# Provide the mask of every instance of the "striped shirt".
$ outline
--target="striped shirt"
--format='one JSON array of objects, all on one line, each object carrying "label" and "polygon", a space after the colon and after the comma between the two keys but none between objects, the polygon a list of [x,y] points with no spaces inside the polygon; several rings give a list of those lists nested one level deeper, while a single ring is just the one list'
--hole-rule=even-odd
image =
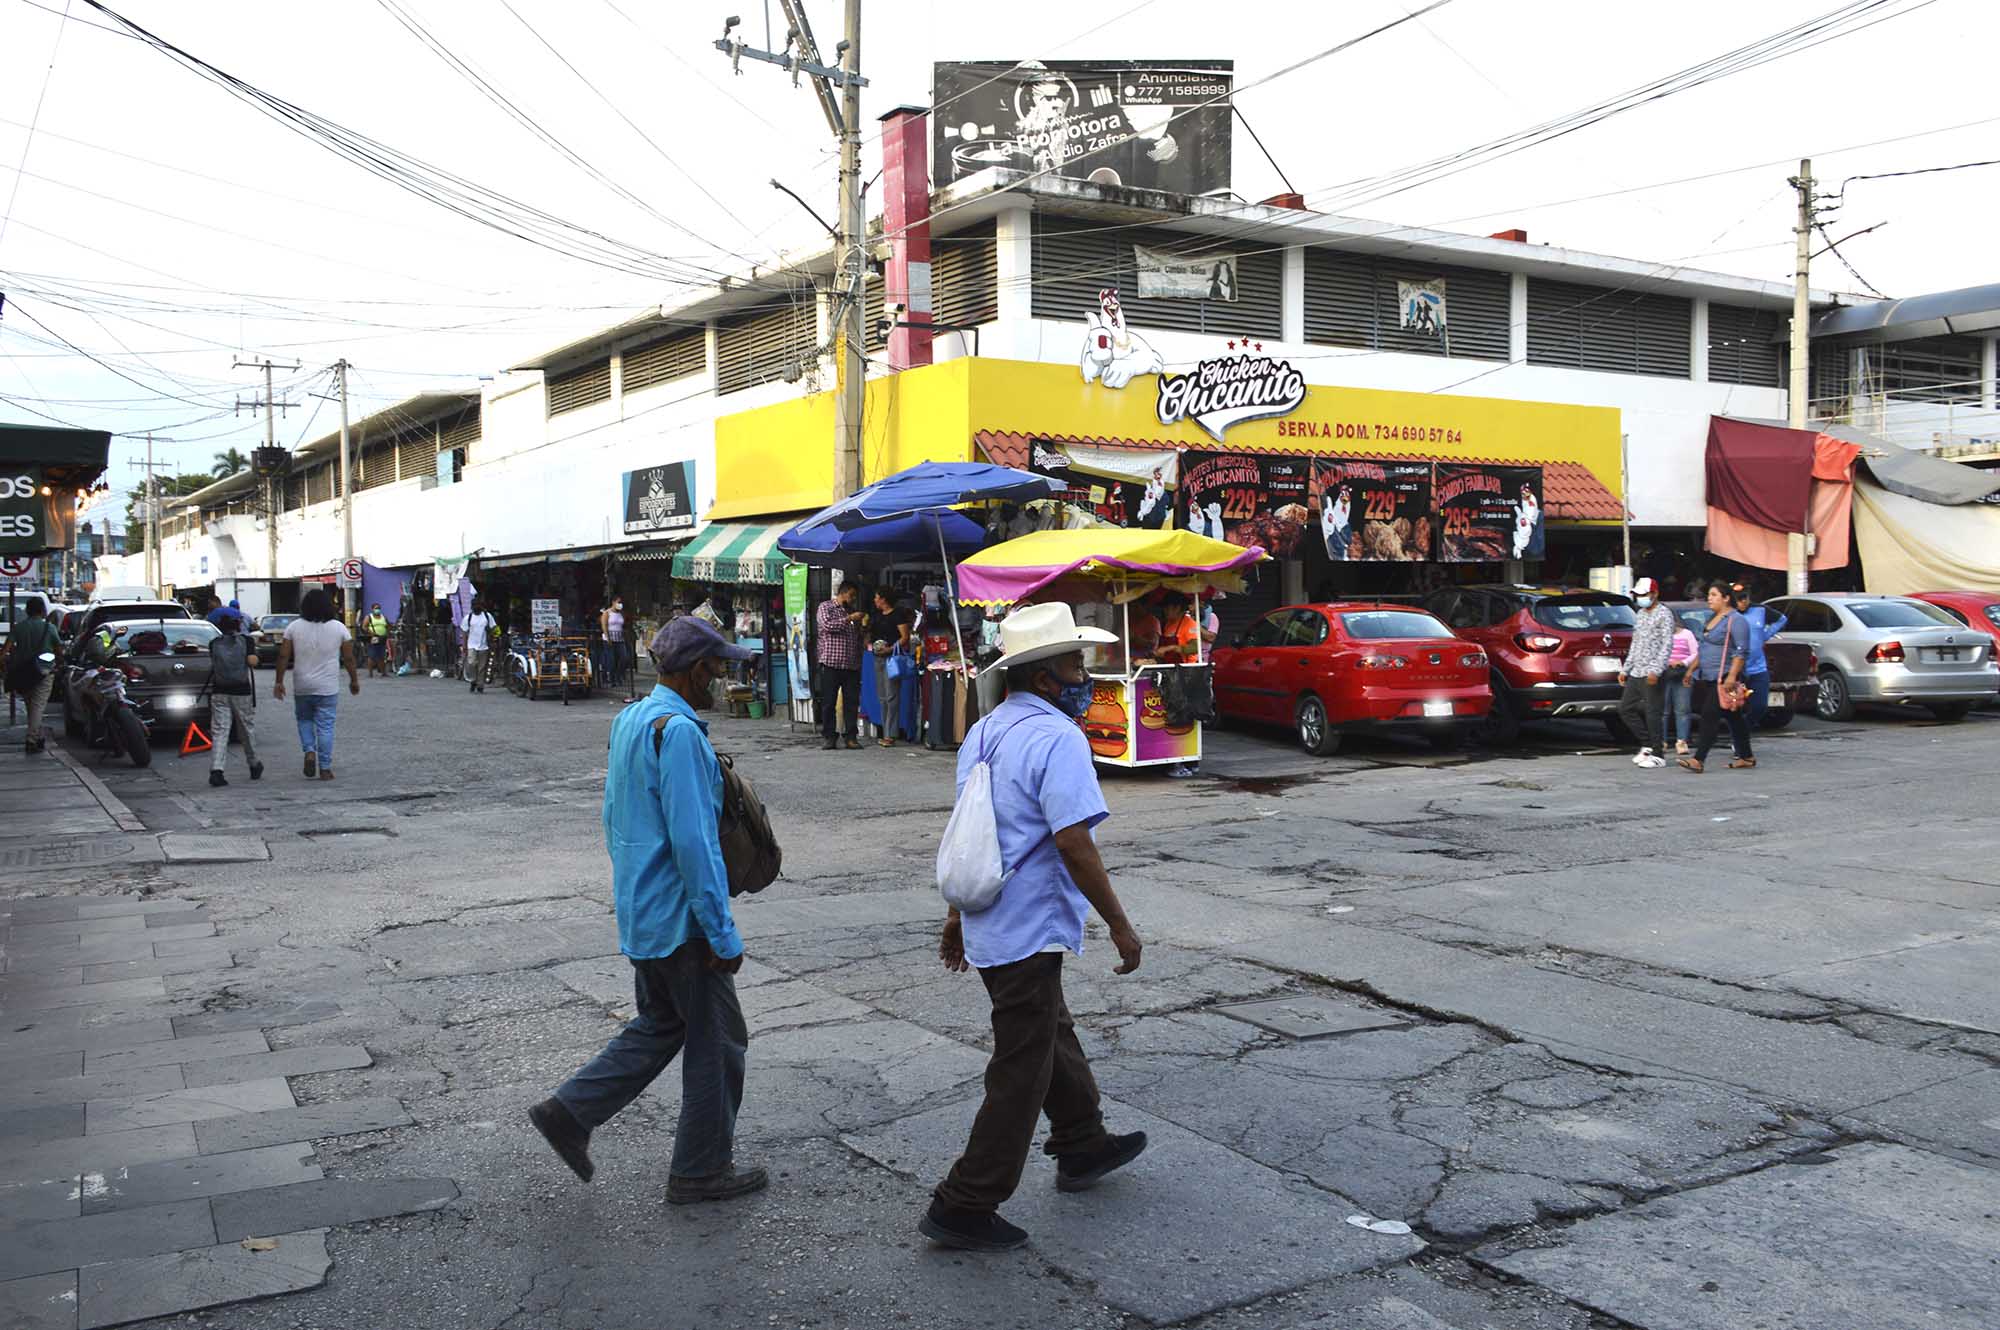
[{"label": "striped shirt", "polygon": [[836,600],[829,600],[820,605],[817,612],[817,646],[820,664],[833,669],[858,669],[861,662],[861,633],[859,627],[848,621],[849,609]]}]

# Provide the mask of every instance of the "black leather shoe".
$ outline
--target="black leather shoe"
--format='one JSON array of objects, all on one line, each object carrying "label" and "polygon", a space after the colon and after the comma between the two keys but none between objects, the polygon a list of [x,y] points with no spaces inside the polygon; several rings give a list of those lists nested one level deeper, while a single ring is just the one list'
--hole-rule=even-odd
[{"label": "black leather shoe", "polygon": [[1144,1131],[1110,1137],[1102,1147],[1086,1153],[1058,1156],[1057,1189],[1064,1192],[1073,1192],[1087,1189],[1106,1176],[1136,1159],[1146,1148],[1148,1141]]},{"label": "black leather shoe", "polygon": [[532,1124],[567,1165],[585,1182],[589,1182],[594,1174],[594,1165],[588,1154],[590,1131],[582,1127],[559,1100],[552,1097],[530,1107],[528,1115]]},{"label": "black leather shoe", "polygon": [[225,786],[227,783],[226,777],[222,771],[211,769],[208,779],[209,786],[216,787]]},{"label": "black leather shoe", "polygon": [[822,741],[822,750],[829,751],[837,750],[837,741],[832,738],[827,738]]},{"label": "black leather shoe", "polygon": [[1019,1249],[1030,1240],[1027,1232],[1003,1219],[995,1212],[979,1212],[947,1208],[934,1200],[919,1226],[920,1233],[935,1244],[957,1250],[976,1252],[1001,1252]]},{"label": "black leather shoe", "polygon": [[764,1189],[768,1183],[767,1171],[759,1165],[741,1169],[732,1166],[720,1173],[701,1177],[670,1177],[667,1194],[668,1202],[678,1205],[732,1199]]}]

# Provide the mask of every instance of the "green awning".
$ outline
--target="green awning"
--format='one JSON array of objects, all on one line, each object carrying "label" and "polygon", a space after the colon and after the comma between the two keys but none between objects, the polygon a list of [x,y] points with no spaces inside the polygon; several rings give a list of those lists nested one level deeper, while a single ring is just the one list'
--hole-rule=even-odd
[{"label": "green awning", "polygon": [[776,549],[777,540],[792,524],[788,521],[767,524],[749,523],[712,523],[675,554],[672,565],[672,576],[683,581],[780,585],[788,559]]}]

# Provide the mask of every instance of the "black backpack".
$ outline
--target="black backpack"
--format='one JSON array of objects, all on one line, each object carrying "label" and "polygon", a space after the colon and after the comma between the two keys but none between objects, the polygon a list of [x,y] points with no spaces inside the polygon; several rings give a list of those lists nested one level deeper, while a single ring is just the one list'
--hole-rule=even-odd
[{"label": "black backpack", "polygon": [[[771,826],[764,806],[748,780],[735,770],[731,756],[717,753],[723,781],[722,807],[718,821],[718,834],[731,896],[760,892],[781,874],[783,853]],[[653,723],[653,736],[656,758],[661,750],[664,729],[673,717],[664,715]]]}]

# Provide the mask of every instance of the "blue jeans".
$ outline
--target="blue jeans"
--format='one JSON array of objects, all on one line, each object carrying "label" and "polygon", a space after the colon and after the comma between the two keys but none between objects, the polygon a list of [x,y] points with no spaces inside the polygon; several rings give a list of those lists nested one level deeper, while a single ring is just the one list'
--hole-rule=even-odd
[{"label": "blue jeans", "polygon": [[1769,708],[1770,690],[1770,674],[1766,672],[1742,675],[1742,682],[1751,690],[1746,720],[1748,726],[1753,730],[1758,727]]},{"label": "blue jeans", "polygon": [[312,695],[294,694],[295,715],[302,751],[317,753],[317,760],[321,769],[331,769],[337,701],[337,695]]},{"label": "blue jeans", "polygon": [[1666,684],[1665,697],[1665,717],[1663,738],[1667,747],[1671,747],[1677,742],[1686,743],[1690,737],[1692,726],[1692,688],[1683,678],[1683,682]]},{"label": "blue jeans", "polygon": [[675,1177],[694,1178],[718,1174],[732,1166],[735,1123],[743,1092],[748,1034],[732,975],[707,967],[711,953],[705,941],[696,937],[663,959],[632,959],[636,1016],[596,1057],[555,1091],[555,1096],[583,1126],[594,1131],[638,1097],[684,1051],[682,1099],[670,1172]]}]

